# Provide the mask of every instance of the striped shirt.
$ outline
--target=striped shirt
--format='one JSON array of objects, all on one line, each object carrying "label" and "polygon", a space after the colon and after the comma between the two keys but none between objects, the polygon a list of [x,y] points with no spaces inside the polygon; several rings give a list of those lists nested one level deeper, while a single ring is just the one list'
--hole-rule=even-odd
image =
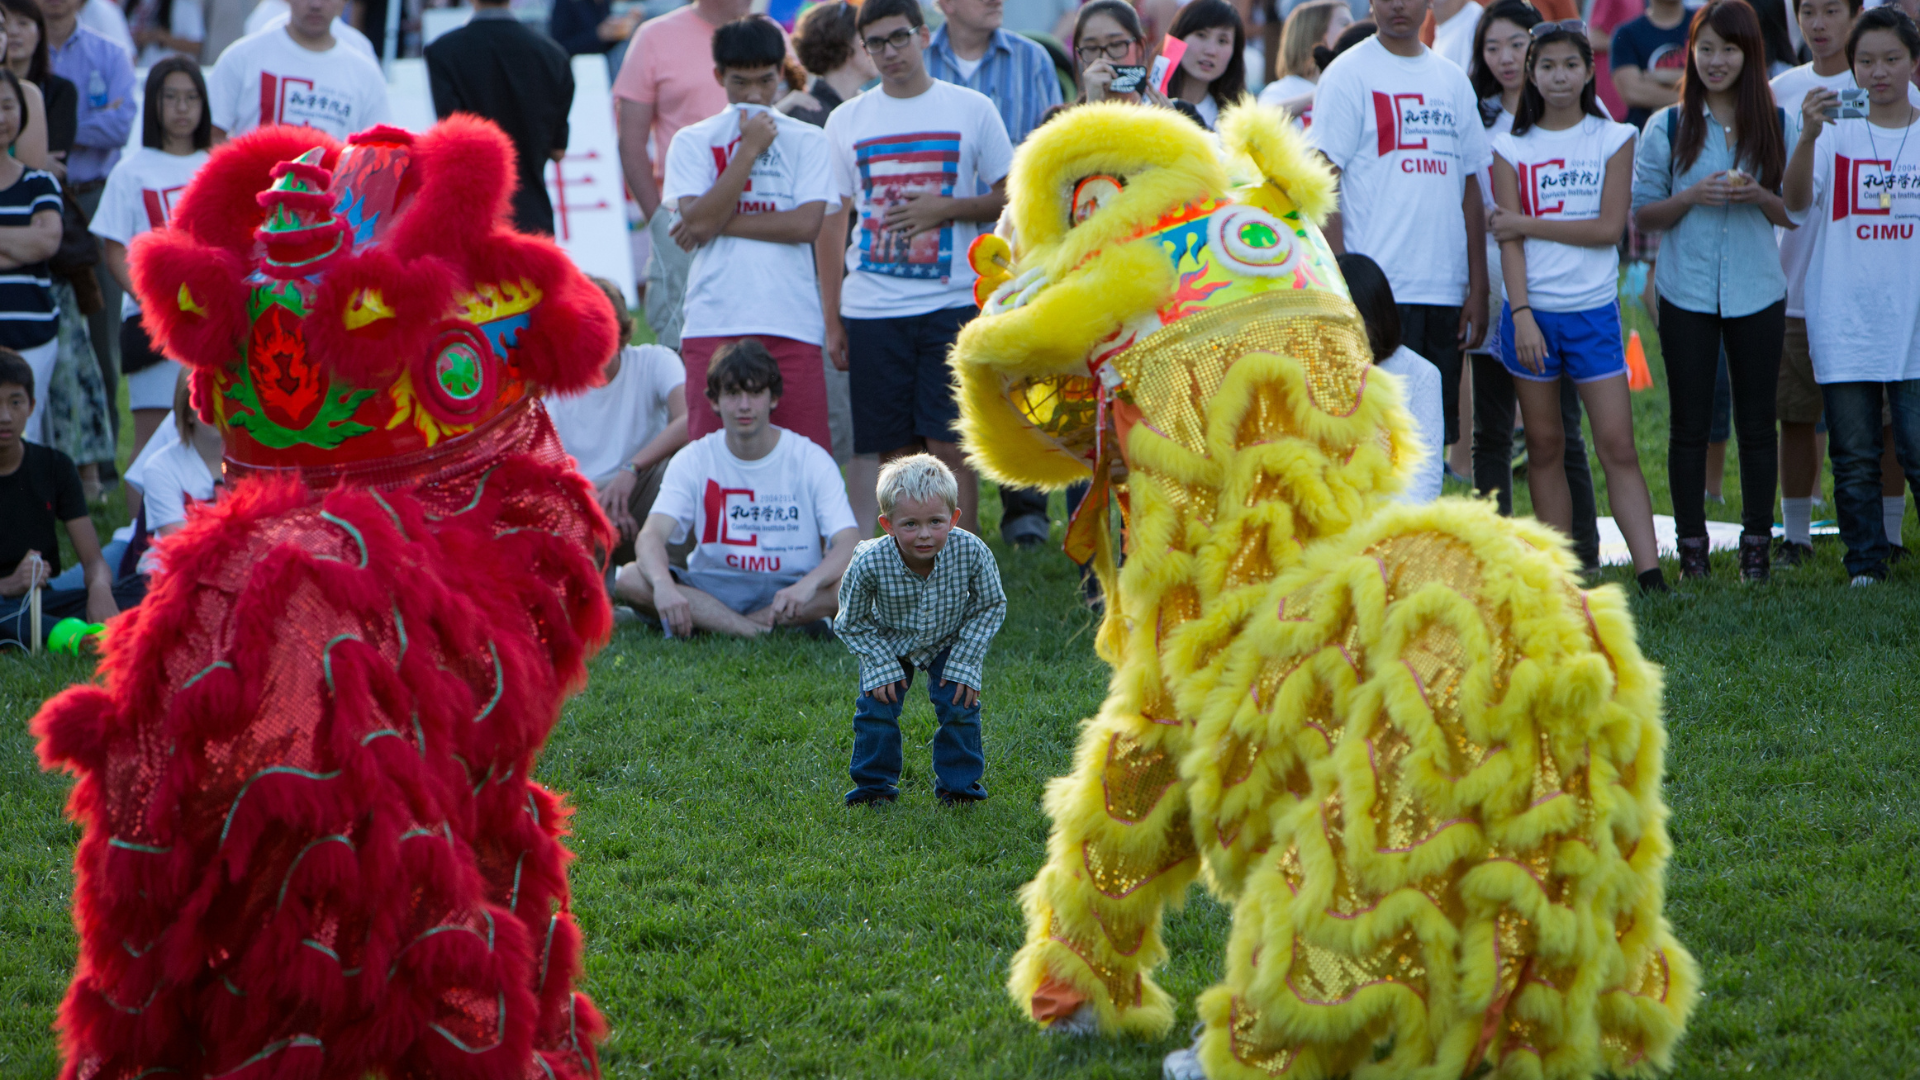
[{"label": "striped shirt", "polygon": [[989,97],[1000,116],[1015,147],[1038,125],[1048,109],[1062,103],[1061,87],[1050,54],[1039,44],[1003,29],[995,30],[987,51],[970,77],[961,73],[944,24],[934,34],[924,54],[927,71],[934,78],[972,89]]},{"label": "striped shirt", "polygon": [[841,582],[835,632],[860,660],[862,692],[905,679],[902,658],[924,672],[943,650],[950,650],[943,672],[944,679],[980,690],[984,657],[1005,616],[1006,601],[993,555],[984,540],[955,527],[937,556],[931,573],[925,579],[906,566],[891,535],[860,543]]},{"label": "striped shirt", "polygon": [[[16,350],[30,349],[44,344],[56,337],[58,310],[54,300],[49,268],[45,261],[0,270],[0,346]],[[35,214],[48,209],[59,215],[61,208],[60,185],[50,173],[26,168],[18,181],[0,193],[0,229],[29,227]]]}]

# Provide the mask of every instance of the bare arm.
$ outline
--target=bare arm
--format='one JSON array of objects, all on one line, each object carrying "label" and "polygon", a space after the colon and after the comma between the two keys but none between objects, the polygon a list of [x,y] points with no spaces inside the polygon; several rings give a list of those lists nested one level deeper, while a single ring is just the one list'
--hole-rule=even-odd
[{"label": "bare arm", "polygon": [[1616,87],[1624,101],[1630,106],[1655,110],[1678,102],[1678,92],[1676,87],[1663,82],[1649,73],[1646,69],[1634,66],[1623,66],[1613,69],[1612,76]]},{"label": "bare arm", "polygon": [[28,226],[0,227],[0,268],[12,269],[45,261],[58,250],[62,234],[61,216],[59,212],[49,208],[43,208],[33,214]]},{"label": "bare arm", "polygon": [[626,99],[617,99],[618,149],[627,186],[640,206],[643,219],[650,220],[659,207],[660,194],[654,179],[648,144],[654,109],[653,105]]},{"label": "bare arm", "polygon": [[121,242],[109,239],[102,242],[103,257],[111,275],[126,293],[131,294],[135,291],[131,280],[126,246]]},{"label": "bare arm", "polygon": [[1485,339],[1489,285],[1487,273],[1485,244],[1486,232],[1484,197],[1480,190],[1478,176],[1470,173],[1466,178],[1462,207],[1466,225],[1469,289],[1467,301],[1461,313],[1457,335],[1464,349],[1477,349]]},{"label": "bare arm", "polygon": [[815,255],[818,285],[825,325],[825,342],[823,348],[829,361],[840,371],[848,370],[847,344],[844,326],[840,316],[840,304],[847,244],[846,240],[851,206],[844,201],[836,211],[824,214],[820,230],[815,239]]},{"label": "bare arm", "polygon": [[1803,101],[1802,127],[1786,169],[1783,181],[1783,208],[1797,213],[1807,208],[1813,201],[1814,152],[1818,137],[1827,122],[1823,109],[1837,99],[1837,95],[1829,90],[1817,88],[1808,93]]},{"label": "bare arm", "polygon": [[952,221],[981,222],[996,222],[1005,206],[1005,178],[1001,178],[985,194],[964,198],[955,198],[929,192],[911,196],[887,209],[885,222],[888,228],[911,236],[935,230]]},{"label": "bare arm", "polygon": [[[1343,218],[1336,199],[1335,208],[1329,213],[1321,231],[1330,248],[1336,256],[1346,254],[1344,243]],[[1337,193],[1342,177],[1342,170],[1332,164],[1323,154],[1322,159],[1332,171],[1335,181],[1335,189]],[[1484,255],[1481,269],[1484,276]]]},{"label": "bare arm", "polygon": [[687,250],[703,245],[719,235],[735,216],[739,199],[750,179],[752,167],[758,158],[774,141],[776,129],[773,119],[761,113],[750,117],[736,117],[740,138],[738,147],[711,187],[703,195],[680,198],[677,208],[681,216],[678,229],[685,237],[676,237]]},{"label": "bare arm", "polygon": [[79,517],[64,523],[77,557],[83,566],[87,592],[87,617],[90,622],[103,622],[117,615],[119,610],[112,594],[112,573],[104,559],[93,522],[89,517]]},{"label": "bare arm", "polygon": [[12,148],[14,156],[23,164],[33,169],[46,170],[49,164],[48,145],[48,127],[43,96],[38,86],[24,79],[19,82],[20,89],[26,100],[27,108],[27,121]]},{"label": "bare arm", "polygon": [[691,607],[671,576],[666,546],[676,524],[672,517],[655,513],[649,514],[635,542],[635,554],[639,572],[648,582],[652,592],[655,611],[677,637],[689,636],[693,629]]},{"label": "bare arm", "polygon": [[658,434],[637,452],[632,461],[636,469],[644,470],[667,459],[688,443],[685,385],[674,388],[668,395],[669,422]]},{"label": "bare arm", "polygon": [[825,214],[824,202],[815,201],[784,211],[750,214],[735,214],[721,231],[721,235],[779,243],[810,243],[818,237]]}]

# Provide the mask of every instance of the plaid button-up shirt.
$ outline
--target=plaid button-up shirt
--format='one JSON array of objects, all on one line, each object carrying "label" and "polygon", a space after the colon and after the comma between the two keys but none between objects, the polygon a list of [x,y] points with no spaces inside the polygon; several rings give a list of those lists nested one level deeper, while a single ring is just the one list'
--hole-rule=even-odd
[{"label": "plaid button-up shirt", "polygon": [[944,25],[935,32],[923,55],[928,73],[936,79],[978,91],[990,98],[1004,121],[1010,140],[1017,147],[1037,125],[1048,109],[1062,103],[1061,88],[1050,54],[1039,44],[1003,29],[997,29],[979,66],[968,76],[961,75]]},{"label": "plaid button-up shirt", "polygon": [[1005,617],[1006,601],[994,557],[985,541],[955,527],[937,556],[931,573],[924,579],[906,566],[891,535],[860,543],[841,582],[835,632],[860,660],[862,692],[905,679],[902,657],[924,672],[941,651],[950,649],[942,677],[981,690],[984,656]]}]

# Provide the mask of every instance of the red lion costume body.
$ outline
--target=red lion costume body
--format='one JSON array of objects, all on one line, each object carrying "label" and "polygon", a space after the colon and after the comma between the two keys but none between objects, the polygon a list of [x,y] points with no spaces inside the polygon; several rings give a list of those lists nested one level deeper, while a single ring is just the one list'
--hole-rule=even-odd
[{"label": "red lion costume body", "polygon": [[109,626],[97,684],[55,697],[35,720],[44,763],[78,774],[70,810],[85,828],[76,859],[80,964],[60,1013],[68,1079],[117,1080],[174,1075],[240,1080],[389,1077],[556,1078],[594,1076],[601,1019],[572,985],[580,970],[581,939],[568,913],[564,807],[529,776],[537,753],[611,623],[593,547],[609,530],[535,397],[593,384],[617,334],[604,298],[549,241],[516,235],[505,224],[512,149],[492,126],[458,117],[419,137],[380,127],[339,146],[309,129],[263,129],[215,152],[164,228],[134,243],[134,278],[150,332],[192,368],[194,408],[224,430],[230,491],[160,546],[164,566],[147,601]]}]

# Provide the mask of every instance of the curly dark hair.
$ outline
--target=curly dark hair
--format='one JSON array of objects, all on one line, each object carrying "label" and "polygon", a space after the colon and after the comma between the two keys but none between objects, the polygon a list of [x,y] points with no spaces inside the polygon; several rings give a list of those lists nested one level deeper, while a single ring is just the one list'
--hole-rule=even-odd
[{"label": "curly dark hair", "polygon": [[819,4],[808,10],[798,21],[793,38],[793,46],[801,65],[811,74],[823,76],[841,67],[851,59],[857,45],[856,8],[848,2]]}]

